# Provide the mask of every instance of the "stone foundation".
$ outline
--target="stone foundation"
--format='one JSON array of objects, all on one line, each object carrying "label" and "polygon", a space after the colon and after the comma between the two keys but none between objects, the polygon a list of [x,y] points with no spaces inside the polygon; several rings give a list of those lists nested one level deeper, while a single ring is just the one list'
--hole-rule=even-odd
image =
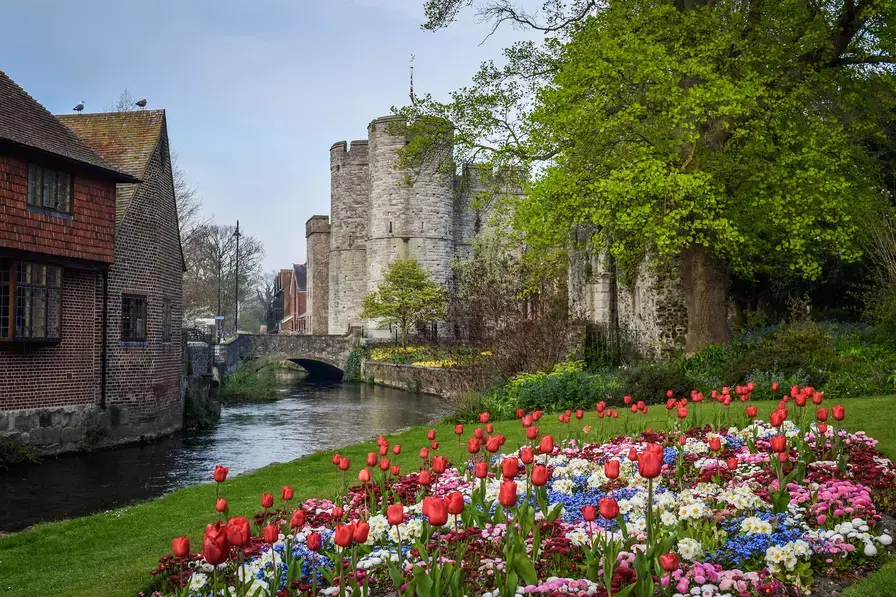
[{"label": "stone foundation", "polygon": [[147,440],[172,433],[182,426],[182,404],[156,412],[151,419],[142,419],[132,415],[127,406],[112,404],[105,409],[93,404],[4,411],[0,411],[0,442],[30,446],[37,454],[43,455],[99,448]]}]

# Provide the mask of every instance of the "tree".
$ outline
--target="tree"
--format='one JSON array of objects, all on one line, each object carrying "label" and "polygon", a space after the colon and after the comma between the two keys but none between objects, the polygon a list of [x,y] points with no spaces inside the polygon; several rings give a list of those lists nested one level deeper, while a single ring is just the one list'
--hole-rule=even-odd
[{"label": "tree", "polygon": [[364,297],[361,318],[378,320],[378,329],[384,329],[396,324],[400,331],[402,346],[406,346],[408,331],[413,324],[427,323],[444,319],[446,315],[446,303],[444,291],[414,259],[395,259],[383,269],[383,280],[375,291]]},{"label": "tree", "polygon": [[[482,18],[547,32],[545,43],[519,42],[505,52],[506,65],[484,64],[470,87],[454,92],[450,102],[440,103],[427,96],[398,112],[409,118],[411,132],[424,115],[452,121],[459,161],[483,156],[499,168],[513,168],[529,176],[528,194],[513,202],[514,223],[534,248],[566,244],[571,224],[594,226],[594,247],[607,247],[624,273],[632,273],[648,254],[676,265],[688,309],[687,351],[728,339],[727,302],[730,275],[745,279],[784,271],[815,279],[826,259],[858,259],[863,215],[873,210],[881,197],[883,179],[879,162],[869,148],[879,122],[893,119],[893,65],[896,61],[896,4],[879,0],[832,2],[736,0],[662,0],[550,1],[527,13],[508,0],[492,0],[479,5]],[[428,0],[426,28],[434,30],[449,24],[471,0]],[[402,150],[403,165],[412,164],[428,151],[425,134]]]}]

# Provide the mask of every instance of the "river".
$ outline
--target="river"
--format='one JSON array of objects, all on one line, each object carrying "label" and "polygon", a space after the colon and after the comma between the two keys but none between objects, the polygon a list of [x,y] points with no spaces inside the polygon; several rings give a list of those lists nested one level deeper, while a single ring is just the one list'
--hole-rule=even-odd
[{"label": "river", "polygon": [[14,532],[43,521],[63,519],[107,510],[159,496],[176,489],[209,481],[215,464],[224,464],[235,475],[276,462],[284,462],[324,449],[333,449],[416,425],[422,425],[444,414],[444,404],[437,398],[384,387],[361,384],[315,383],[284,375],[279,390],[285,398],[268,403],[225,406],[216,429],[200,433],[179,433],[145,445],[131,446],[45,458],[40,464],[18,467],[0,473],[0,531]]}]

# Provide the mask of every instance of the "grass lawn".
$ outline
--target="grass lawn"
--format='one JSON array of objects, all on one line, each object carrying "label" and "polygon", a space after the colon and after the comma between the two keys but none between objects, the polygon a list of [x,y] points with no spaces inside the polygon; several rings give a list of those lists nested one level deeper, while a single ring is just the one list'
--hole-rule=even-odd
[{"label": "grass lawn", "polygon": [[[149,585],[148,571],[155,567],[159,557],[169,552],[172,537],[189,534],[194,551],[199,547],[205,524],[214,519],[214,489],[210,484],[176,491],[159,499],[107,513],[39,525],[33,531],[0,538],[0,595],[11,597],[57,596],[74,597],[133,597]],[[279,496],[280,486],[287,484],[294,487],[298,501],[311,497],[333,497],[340,485],[339,471],[330,463],[332,452],[321,452],[284,464],[273,465],[252,473],[229,479],[222,487],[222,495],[228,499],[232,515],[251,515],[260,510],[260,495],[264,490]],[[896,397],[843,400],[847,410],[845,426],[852,430],[863,430],[880,441],[879,448],[892,459],[896,458]],[[880,571],[849,590],[849,597],[896,595],[896,566],[892,561]],[[416,469],[418,448],[425,443],[425,435],[420,427],[389,437],[391,443],[402,443],[404,450],[395,460],[405,473]],[[442,453],[453,460],[466,458],[465,448],[459,447],[451,425],[437,427]],[[352,459],[351,481],[355,477],[368,451],[375,451],[375,441],[368,441],[339,451]],[[524,440],[523,430],[517,421],[496,422],[495,429],[508,437],[508,449]],[[661,406],[652,406],[648,418],[657,429],[665,425],[667,411]],[[556,418],[546,416],[541,422],[542,433],[558,432]],[[774,408],[773,403],[757,403],[763,417]],[[586,414],[585,423],[596,424],[596,414],[592,411]],[[468,437],[473,426],[467,426]]]}]

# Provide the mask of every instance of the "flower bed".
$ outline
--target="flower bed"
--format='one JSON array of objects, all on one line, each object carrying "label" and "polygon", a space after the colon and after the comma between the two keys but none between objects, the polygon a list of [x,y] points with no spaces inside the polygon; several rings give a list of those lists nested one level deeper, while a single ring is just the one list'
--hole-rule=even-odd
[{"label": "flower bed", "polygon": [[[262,511],[251,518],[227,517],[226,499],[218,496],[219,521],[208,526],[199,553],[191,553],[186,537],[173,540],[173,555],[164,556],[154,574],[160,595],[297,595],[587,595],[686,596],[804,595],[811,591],[816,576],[855,578],[877,567],[887,558],[892,539],[881,523],[894,505],[896,471],[867,435],[837,429],[845,414],[843,407],[824,408],[823,397],[809,388],[794,388],[767,422],[755,420],[755,408],[731,407],[750,398],[750,388],[718,392],[718,405],[696,393],[688,400],[668,400],[669,424],[665,431],[643,429],[636,417],[648,409],[640,403],[629,404],[635,416],[622,419],[603,403],[586,420],[583,412],[559,414],[563,439],[538,434],[539,413],[518,413],[520,420],[497,425],[526,425],[530,446],[509,446],[484,412],[469,438],[463,426],[456,427],[457,441],[466,443],[469,460],[449,464],[431,430],[420,450],[421,470],[405,474],[388,460],[403,449],[382,437],[362,468],[335,454],[332,462],[360,485],[345,489],[335,501],[315,499],[292,505],[293,490],[285,486],[276,504],[272,494],[262,495]],[[216,494],[226,495],[226,468],[216,470]]]}]

